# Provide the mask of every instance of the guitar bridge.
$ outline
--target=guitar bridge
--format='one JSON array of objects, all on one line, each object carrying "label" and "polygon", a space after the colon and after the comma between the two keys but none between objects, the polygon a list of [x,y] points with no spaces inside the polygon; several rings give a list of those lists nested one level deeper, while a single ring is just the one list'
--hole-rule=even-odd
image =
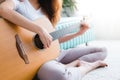
[{"label": "guitar bridge", "polygon": [[18,34],[15,35],[16,41],[16,46],[19,54],[22,59],[24,60],[25,64],[29,64],[29,61],[27,56],[25,52],[21,41],[18,35]]}]

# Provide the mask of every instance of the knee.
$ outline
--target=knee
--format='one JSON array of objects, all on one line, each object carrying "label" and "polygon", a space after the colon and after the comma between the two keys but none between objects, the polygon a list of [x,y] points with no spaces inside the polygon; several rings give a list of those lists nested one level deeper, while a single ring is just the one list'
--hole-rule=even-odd
[{"label": "knee", "polygon": [[64,71],[62,70],[56,69],[58,70],[53,70],[51,74],[52,74],[51,77],[52,77],[51,80],[68,80],[66,76],[65,69]]},{"label": "knee", "polygon": [[101,59],[104,60],[107,56],[107,48],[103,47],[101,48],[100,49],[101,54],[98,56],[101,56]]},{"label": "knee", "polygon": [[48,67],[48,64],[46,68],[46,65],[44,66],[39,70],[37,75],[40,80],[42,79],[45,80],[68,80],[65,74],[65,68],[62,66],[58,64],[53,64],[55,65],[49,65]]},{"label": "knee", "polygon": [[103,52],[106,52],[107,54],[107,48],[105,47],[103,47],[99,49]]},{"label": "knee", "polygon": [[101,59],[99,60],[103,60],[106,59],[107,55],[107,48],[105,47],[95,47],[94,49],[96,54],[96,58]]},{"label": "knee", "polygon": [[37,75],[39,79],[39,80],[43,79],[44,80],[68,80],[64,72],[63,72],[59,70],[55,71],[57,70],[54,70],[50,71],[45,74],[44,75],[44,71],[43,74],[40,75],[39,72]]},{"label": "knee", "polygon": [[56,80],[68,80],[66,76],[66,73],[64,72],[58,71],[56,75]]}]

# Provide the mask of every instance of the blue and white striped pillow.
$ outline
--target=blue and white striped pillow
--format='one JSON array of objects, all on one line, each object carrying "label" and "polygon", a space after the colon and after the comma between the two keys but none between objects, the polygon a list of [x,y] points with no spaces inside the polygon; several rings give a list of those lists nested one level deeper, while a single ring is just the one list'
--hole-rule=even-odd
[{"label": "blue and white striped pillow", "polygon": [[[85,43],[89,41],[94,39],[93,33],[93,29],[91,29],[93,28],[89,29],[86,33],[82,35],[72,39],[66,42],[60,44],[60,48],[62,49],[66,49],[75,47],[80,44]],[[80,18],[72,17],[68,17],[70,18],[62,18],[58,24],[57,23],[56,30],[57,30],[71,26],[72,26],[77,23],[80,23]],[[73,32],[75,32],[74,30]]]}]

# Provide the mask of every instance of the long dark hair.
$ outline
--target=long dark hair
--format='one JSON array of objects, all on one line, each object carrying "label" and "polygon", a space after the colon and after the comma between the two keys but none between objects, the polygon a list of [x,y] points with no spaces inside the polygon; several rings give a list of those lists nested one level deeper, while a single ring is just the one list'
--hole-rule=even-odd
[{"label": "long dark hair", "polygon": [[60,18],[60,16],[62,5],[62,0],[38,0],[38,4],[39,3],[42,10],[49,19],[53,25],[54,27],[59,20]]}]

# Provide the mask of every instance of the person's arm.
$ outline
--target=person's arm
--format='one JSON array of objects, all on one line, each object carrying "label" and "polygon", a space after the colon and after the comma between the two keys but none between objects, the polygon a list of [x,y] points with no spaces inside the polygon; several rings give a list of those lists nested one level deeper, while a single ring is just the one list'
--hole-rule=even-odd
[{"label": "person's arm", "polygon": [[86,32],[89,28],[87,24],[83,23],[82,23],[80,27],[80,30],[78,32],[70,34],[68,34],[60,38],[59,41],[60,43],[65,42],[76,37],[81,35]]},{"label": "person's arm", "polygon": [[42,42],[43,42],[45,48],[49,47],[52,40],[52,38],[47,31],[44,30],[46,29],[44,29],[40,26],[34,23],[26,18],[25,17],[14,10],[15,5],[13,1],[14,0],[8,0],[4,1],[2,4],[1,2],[0,9],[0,16],[1,16],[6,19],[14,23],[15,24],[20,26],[26,29],[36,33],[39,34],[40,37]]}]

